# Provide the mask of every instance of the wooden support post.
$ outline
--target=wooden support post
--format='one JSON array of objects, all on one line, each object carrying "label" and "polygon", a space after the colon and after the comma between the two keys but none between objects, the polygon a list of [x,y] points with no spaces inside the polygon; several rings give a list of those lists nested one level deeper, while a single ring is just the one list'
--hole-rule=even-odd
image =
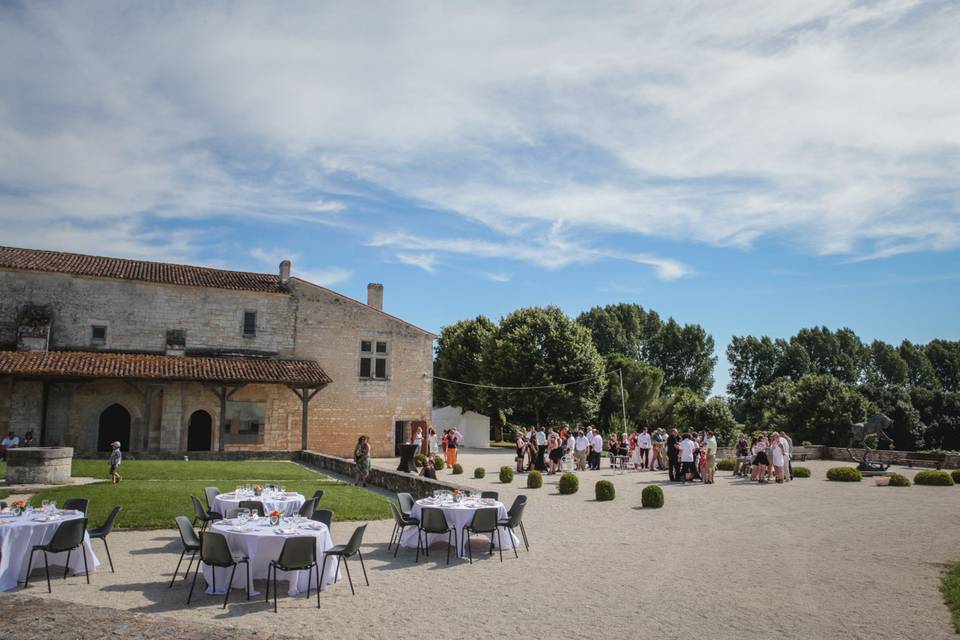
[{"label": "wooden support post", "polygon": [[219,416],[218,439],[218,451],[224,451],[225,432],[226,420],[226,401],[246,385],[241,383],[240,385],[232,387],[225,385],[213,386],[209,385],[205,385],[207,389],[213,393],[219,399]]},{"label": "wooden support post", "polygon": [[323,387],[309,388],[310,387],[298,388],[291,385],[287,385],[293,393],[294,392],[301,401],[302,408],[301,415],[301,450],[307,450],[308,446],[308,419],[309,403],[313,398]]},{"label": "wooden support post", "polygon": [[44,380],[42,384],[42,398],[41,419],[40,426],[39,443],[41,447],[46,446],[46,441],[47,423],[50,385],[50,381]]}]

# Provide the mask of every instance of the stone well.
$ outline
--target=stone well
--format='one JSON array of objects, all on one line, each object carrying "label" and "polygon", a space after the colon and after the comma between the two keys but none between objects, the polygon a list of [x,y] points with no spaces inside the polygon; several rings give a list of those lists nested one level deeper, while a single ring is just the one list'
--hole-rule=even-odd
[{"label": "stone well", "polygon": [[6,481],[8,485],[21,484],[64,484],[68,482],[71,476],[71,466],[73,455],[73,447],[22,447],[7,450],[7,460]]}]

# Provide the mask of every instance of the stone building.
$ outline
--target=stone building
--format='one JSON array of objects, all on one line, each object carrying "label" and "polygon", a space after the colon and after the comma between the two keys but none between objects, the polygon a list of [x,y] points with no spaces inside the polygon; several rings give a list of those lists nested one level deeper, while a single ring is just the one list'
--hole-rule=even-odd
[{"label": "stone building", "polygon": [[414,426],[427,426],[432,412],[432,334],[383,311],[383,285],[369,284],[366,304],[290,275],[290,261],[282,262],[276,275],[34,250],[0,247],[0,432],[32,430],[38,444],[72,446],[80,452],[106,451],[111,440],[120,440],[125,451],[314,450],[349,456],[359,434],[370,435],[374,455],[393,455],[396,442],[405,440]]}]

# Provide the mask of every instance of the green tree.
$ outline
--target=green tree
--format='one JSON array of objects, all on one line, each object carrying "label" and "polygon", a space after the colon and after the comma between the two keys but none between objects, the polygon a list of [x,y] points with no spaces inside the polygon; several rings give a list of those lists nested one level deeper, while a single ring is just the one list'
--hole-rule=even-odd
[{"label": "green tree", "polygon": [[[659,396],[663,380],[663,372],[657,368],[637,361],[626,356],[613,354],[605,358],[606,370],[611,372],[607,379],[606,390],[600,402],[598,422],[602,430],[608,433],[612,431],[621,432],[628,431],[637,425],[639,418],[644,412],[649,404]],[[624,394],[620,393],[620,378],[614,370],[622,370]],[[623,403],[626,407],[627,424],[622,423]],[[622,396],[626,403],[620,402]]]},{"label": "green tree", "polygon": [[911,403],[919,412],[921,421],[925,426],[923,442],[923,446],[930,448],[939,448],[953,450],[960,450],[960,392],[948,392],[940,390],[933,390],[920,387],[912,387],[910,391]]},{"label": "green tree", "polygon": [[849,441],[851,424],[864,421],[871,409],[870,404],[857,390],[831,375],[807,374],[796,383],[795,396],[789,413],[791,417],[789,430],[797,434],[794,439],[807,440],[828,445],[840,446],[847,445]]},{"label": "green tree", "polygon": [[939,381],[932,365],[924,350],[904,339],[900,345],[898,350],[902,359],[907,363],[909,382],[911,386],[933,389],[939,388]]},{"label": "green tree", "polygon": [[749,430],[779,431],[784,430],[790,431],[794,430],[795,425],[792,421],[797,391],[795,382],[786,377],[780,377],[758,389],[754,395],[739,405],[744,420]]},{"label": "green tree", "polygon": [[960,391],[960,341],[951,341],[936,339],[924,346],[924,351],[942,388],[947,391]]},{"label": "green tree", "polygon": [[778,353],[773,341],[768,337],[757,338],[753,336],[733,336],[726,350],[727,359],[731,363],[730,378],[727,388],[728,394],[737,399],[748,399],[760,388],[774,379],[778,366]]},{"label": "green tree", "polygon": [[685,386],[704,397],[713,386],[713,370],[716,363],[713,338],[699,325],[681,325],[671,318],[665,324],[656,312],[634,304],[623,303],[602,307],[595,307],[578,316],[577,322],[590,329],[593,341],[601,355],[620,354],[660,368],[664,373],[664,384],[668,386]]},{"label": "green tree", "polygon": [[[481,315],[474,319],[461,321],[443,328],[438,338],[434,361],[434,376],[478,384],[486,383],[483,372],[483,359],[488,343],[492,338],[496,330],[496,325],[486,317]],[[434,406],[456,406],[481,413],[488,413],[492,403],[488,393],[482,389],[465,385],[451,383],[434,379]]]},{"label": "green tree", "polygon": [[738,430],[738,425],[728,403],[721,397],[712,397],[698,407],[697,420],[699,430],[712,431],[721,446],[731,444],[733,436]]},{"label": "green tree", "polygon": [[802,328],[790,341],[802,345],[811,359],[810,371],[814,373],[833,376],[843,382],[854,384],[860,381],[868,359],[869,350],[851,329],[844,327],[833,333],[828,327]]},{"label": "green tree", "polygon": [[903,385],[907,383],[909,374],[909,367],[896,348],[880,340],[874,340],[870,346],[870,356],[866,379],[872,384],[885,385]]},{"label": "green tree", "polygon": [[525,420],[539,425],[557,421],[587,421],[595,419],[606,383],[603,360],[593,344],[589,330],[570,319],[557,307],[535,308],[518,309],[503,318],[487,345],[483,358],[484,378],[494,385],[504,387],[524,387],[553,385],[581,380],[586,380],[579,384],[535,390],[527,389],[498,391],[500,405],[511,407],[513,420],[521,422]]}]

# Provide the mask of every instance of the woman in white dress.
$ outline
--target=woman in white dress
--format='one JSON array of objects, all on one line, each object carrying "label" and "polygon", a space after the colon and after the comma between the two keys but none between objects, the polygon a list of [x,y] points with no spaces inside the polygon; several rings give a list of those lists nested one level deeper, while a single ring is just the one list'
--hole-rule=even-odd
[{"label": "woman in white dress", "polygon": [[429,452],[430,456],[438,455],[439,451],[438,439],[436,431],[432,426],[428,430],[428,440]]}]

